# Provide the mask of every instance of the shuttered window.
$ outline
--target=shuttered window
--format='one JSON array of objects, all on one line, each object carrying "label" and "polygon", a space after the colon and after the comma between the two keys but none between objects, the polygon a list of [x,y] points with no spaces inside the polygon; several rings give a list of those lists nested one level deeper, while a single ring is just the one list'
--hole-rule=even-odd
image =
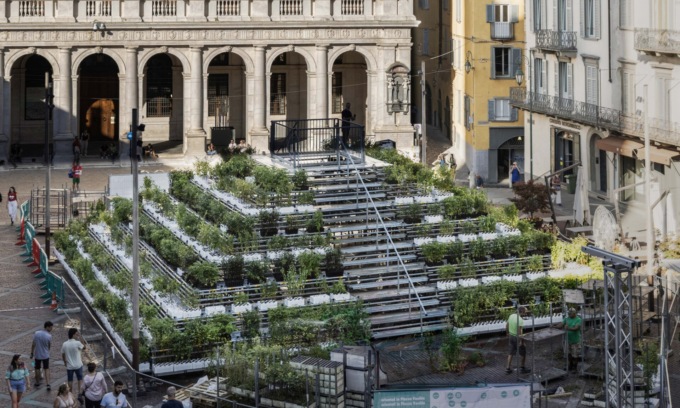
[{"label": "shuttered window", "polygon": [[623,112],[627,114],[633,114],[635,111],[635,90],[633,80],[633,74],[629,71],[622,71],[622,104]]},{"label": "shuttered window", "polygon": [[544,3],[545,0],[533,0],[533,12],[532,16],[533,20],[533,28],[534,32],[543,29],[545,26],[545,22],[543,21]]},{"label": "shuttered window", "polygon": [[586,103],[593,105],[599,105],[599,79],[598,75],[599,71],[597,66],[592,64],[586,64]]},{"label": "shuttered window", "polygon": [[488,119],[491,123],[493,121],[497,122],[502,121],[518,121],[518,113],[517,109],[512,107],[509,99],[500,99],[492,99],[488,101]]},{"label": "shuttered window", "polygon": [[465,126],[467,130],[471,130],[472,124],[473,124],[473,120],[471,110],[471,98],[467,95],[465,95],[464,100],[464,114]]},{"label": "shuttered window", "polygon": [[596,39],[600,39],[600,0],[583,0],[583,4],[581,18],[581,35],[583,38]]},{"label": "shuttered window", "polygon": [[341,113],[343,109],[343,96],[342,91],[343,87],[342,80],[342,72],[333,72],[332,77],[332,114]]},{"label": "shuttered window", "polygon": [[486,12],[487,22],[491,23],[496,22],[503,22],[514,23],[518,22],[518,10],[519,10],[517,5],[499,4],[489,4],[486,8]]}]

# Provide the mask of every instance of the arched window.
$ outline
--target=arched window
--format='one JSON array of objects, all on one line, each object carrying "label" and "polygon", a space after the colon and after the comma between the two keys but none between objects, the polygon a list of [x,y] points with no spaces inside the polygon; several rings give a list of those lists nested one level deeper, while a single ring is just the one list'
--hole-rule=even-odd
[{"label": "arched window", "polygon": [[45,73],[49,73],[49,83],[52,83],[52,68],[48,61],[43,57],[38,55],[32,55],[26,62],[25,78],[24,87],[25,103],[24,116],[25,120],[44,120],[46,111],[44,99],[45,99]]},{"label": "arched window", "polygon": [[173,91],[172,82],[172,61],[166,54],[160,54],[151,58],[148,63],[146,73],[146,109],[147,117],[167,117],[171,116],[172,106],[172,95]]}]

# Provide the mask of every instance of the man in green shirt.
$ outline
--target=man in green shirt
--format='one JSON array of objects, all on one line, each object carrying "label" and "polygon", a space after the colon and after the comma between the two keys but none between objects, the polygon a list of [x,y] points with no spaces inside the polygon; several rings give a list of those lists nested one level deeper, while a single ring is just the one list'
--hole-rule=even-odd
[{"label": "man in green shirt", "polygon": [[568,358],[569,360],[568,371],[572,370],[577,371],[579,356],[580,356],[581,336],[581,329],[582,319],[576,314],[576,310],[573,308],[568,309],[568,316],[563,319],[562,323],[557,325],[558,328],[563,328],[567,333],[567,340],[569,348],[569,354]]},{"label": "man in green shirt", "polygon": [[528,373],[532,370],[525,368],[526,354],[526,348],[522,339],[524,322],[522,316],[526,314],[526,307],[520,306],[517,313],[511,314],[506,322],[506,334],[508,335],[509,343],[506,371],[507,374],[512,373],[512,362],[513,356],[519,352],[521,360],[521,365],[520,372],[524,374]]}]

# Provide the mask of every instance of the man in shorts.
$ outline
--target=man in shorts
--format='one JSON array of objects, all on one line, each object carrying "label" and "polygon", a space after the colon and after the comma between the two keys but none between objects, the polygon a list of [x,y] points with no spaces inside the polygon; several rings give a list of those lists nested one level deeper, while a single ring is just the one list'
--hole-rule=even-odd
[{"label": "man in shorts", "polygon": [[47,390],[50,391],[49,356],[52,337],[51,332],[53,329],[53,323],[50,321],[45,321],[43,330],[36,331],[33,337],[30,358],[34,359],[35,367],[35,371],[36,387],[40,386],[41,380],[41,368],[43,371]]},{"label": "man in shorts", "polygon": [[526,368],[525,364],[526,360],[526,348],[522,339],[524,322],[522,316],[526,314],[526,307],[520,306],[517,313],[511,314],[506,322],[506,334],[508,335],[509,343],[506,371],[507,375],[513,373],[512,364],[513,356],[519,353],[521,361],[520,370],[521,374],[528,374],[531,370]]},{"label": "man in shorts", "polygon": [[78,330],[74,328],[70,328],[68,332],[68,340],[63,343],[61,350],[62,358],[67,369],[67,381],[70,385],[72,391],[75,391],[75,387],[73,386],[74,376],[75,375],[78,381],[78,387],[76,395],[80,395],[83,381],[83,365],[81,355],[81,351],[85,349],[85,345],[83,344]]}]

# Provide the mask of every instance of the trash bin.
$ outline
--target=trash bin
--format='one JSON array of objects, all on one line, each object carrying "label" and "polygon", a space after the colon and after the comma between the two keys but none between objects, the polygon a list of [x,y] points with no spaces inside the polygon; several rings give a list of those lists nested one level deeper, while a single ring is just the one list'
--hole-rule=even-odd
[{"label": "trash bin", "polygon": [[565,176],[565,179],[567,183],[568,191],[569,194],[575,194],[576,188],[576,175],[571,174]]}]

